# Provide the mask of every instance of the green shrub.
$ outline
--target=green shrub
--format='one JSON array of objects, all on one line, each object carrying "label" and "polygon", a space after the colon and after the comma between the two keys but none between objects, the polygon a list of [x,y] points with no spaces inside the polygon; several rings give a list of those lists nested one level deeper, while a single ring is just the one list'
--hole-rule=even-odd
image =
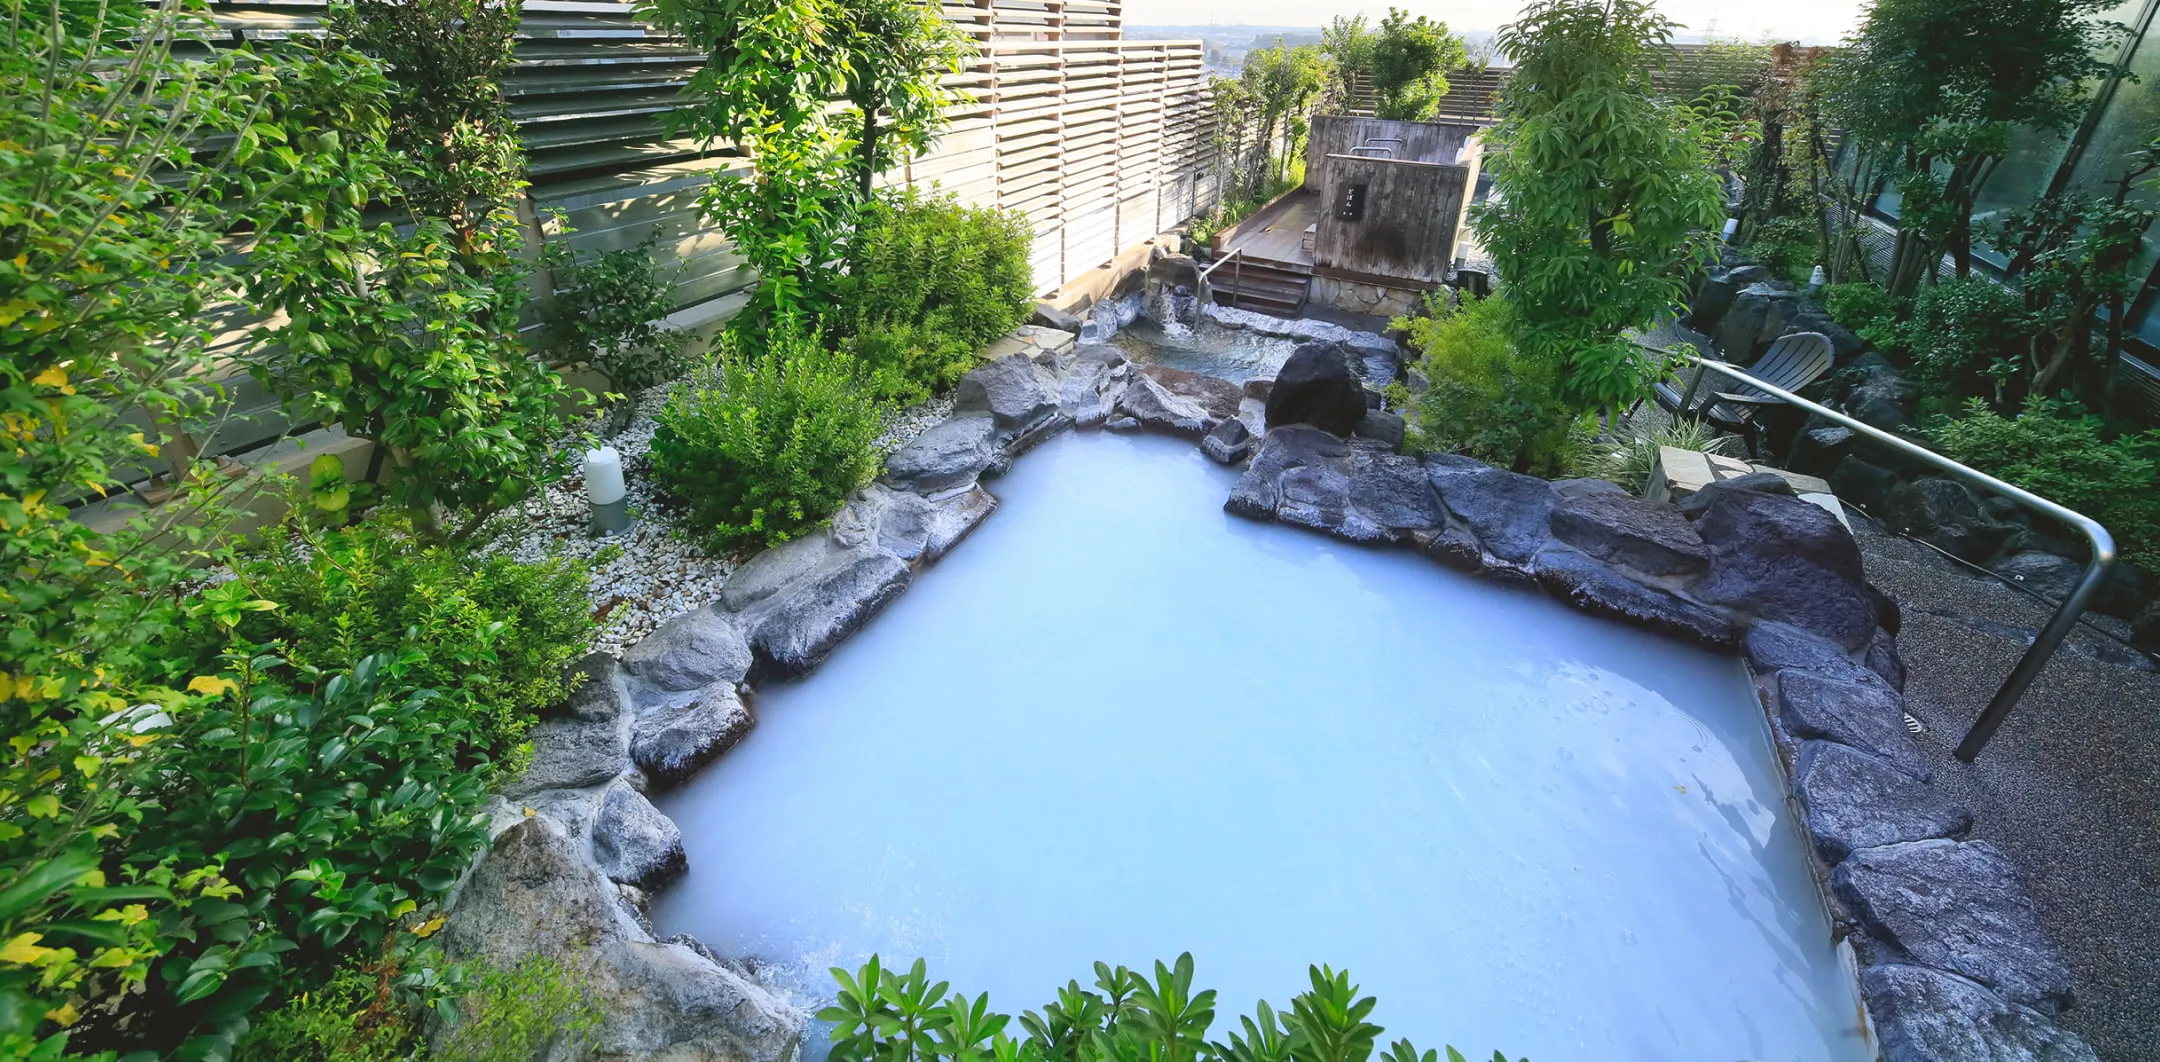
[{"label": "green shrub", "polygon": [[1922,290],[1914,300],[1912,315],[1901,329],[1902,340],[1918,377],[1950,392],[1969,394],[1981,389],[1994,390],[1988,380],[2006,380],[2015,374],[2022,349],[2033,332],[2021,295],[2015,290],[1980,277],[1944,280]]},{"label": "green shrub", "polygon": [[853,247],[846,305],[856,337],[855,355],[880,396],[914,402],[952,384],[971,367],[973,352],[1025,322],[1032,298],[1031,225],[1019,212],[961,205],[952,195],[925,197],[911,189],[882,196],[865,214]]},{"label": "green shrub", "polygon": [[189,919],[162,927],[180,939],[156,966],[130,1026],[165,1049],[195,1031],[229,1043],[245,1030],[245,1016],[286,977],[326,977],[348,956],[376,952],[401,919],[442,899],[486,841],[486,778],[461,761],[468,721],[457,706],[410,681],[422,657],[415,650],[369,656],[346,673],[296,675],[287,686],[259,669],[275,660],[243,642],[234,647],[243,662],[238,685],[206,704],[178,714],[166,732],[158,770],[140,779],[151,809],[121,843],[120,863],[135,869],[217,864],[233,889],[194,904]]},{"label": "green shrub", "polygon": [[1968,403],[1964,417],[1939,419],[1928,432],[1946,455],[2101,521],[2114,536],[2122,556],[2144,565],[2160,564],[2160,485],[2154,482],[2160,456],[2160,431],[2109,436],[2101,420],[2075,404],[2035,397],[2015,417],[2003,417],[1977,398]]},{"label": "green shrub", "polygon": [[660,240],[658,230],[632,248],[600,252],[589,260],[578,262],[563,239],[549,244],[543,258],[556,291],[549,305],[547,327],[551,357],[562,362],[589,362],[606,375],[610,388],[625,393],[640,391],[675,378],[687,369],[685,334],[667,328],[661,323],[674,309],[674,278],[661,276],[652,258]]},{"label": "green shrub", "polygon": [[1734,438],[1720,433],[1708,424],[1692,418],[1680,418],[1616,443],[1585,445],[1579,459],[1569,464],[1568,471],[1571,476],[1602,478],[1640,494],[1645,490],[1651,472],[1658,463],[1661,449],[1666,447],[1725,455]]},{"label": "green shrub", "polygon": [[592,628],[584,563],[567,557],[526,564],[500,555],[478,557],[422,541],[391,517],[379,516],[346,529],[319,530],[294,519],[283,534],[272,535],[263,553],[235,562],[235,575],[254,598],[277,603],[274,610],[250,612],[238,624],[240,636],[258,643],[281,642],[283,655],[301,668],[331,669],[378,652],[415,650],[423,656],[405,665],[404,677],[417,687],[435,690],[458,717],[461,763],[511,760],[535,714],[567,697],[564,669],[585,651]]},{"label": "green shrub", "polygon": [[1416,449],[1459,452],[1517,471],[1555,471],[1566,453],[1577,414],[1560,396],[1558,369],[1522,353],[1513,340],[1513,310],[1503,299],[1495,297],[1451,307],[1441,298],[1428,298],[1430,316],[1395,319],[1394,327],[1407,332],[1412,346],[1423,352],[1423,371],[1429,383],[1413,408]]},{"label": "green shrub", "polygon": [[[990,1010],[987,993],[971,999],[961,992],[946,997],[947,982],[931,983],[920,958],[903,974],[884,969],[875,955],[856,972],[832,968],[838,988],[836,1002],[818,1013],[819,1020],[832,1023],[831,1062],[1345,1062],[1369,1062],[1384,1028],[1368,1020],[1377,1003],[1351,982],[1349,971],[1320,966],[1308,967],[1309,987],[1280,1012],[1263,1000],[1220,1042],[1206,1039],[1216,1017],[1214,989],[1194,990],[1194,960],[1188,952],[1171,964],[1155,962],[1152,975],[1096,961],[1093,992],[1073,980],[1057,991],[1057,999],[1018,1017],[1019,1040],[1008,1034],[1013,1018]],[[1419,1051],[1405,1038],[1380,1051],[1381,1062],[1440,1062],[1438,1050]],[[1463,1062],[1463,1055],[1449,1046],[1448,1062]],[[1505,1054],[1495,1051],[1492,1062],[1507,1062]]]},{"label": "green shrub", "polygon": [[778,543],[826,520],[855,488],[867,482],[879,465],[875,447],[888,408],[869,393],[856,375],[851,357],[825,350],[815,333],[784,323],[768,335],[763,352],[746,349],[758,340],[732,330],[721,337],[711,373],[696,383],[679,388],[662,411],[650,451],[654,476],[667,497],[682,509],[707,548],[716,552]]},{"label": "green shrub", "polygon": [[1799,283],[1805,283],[1821,257],[1819,232],[1814,221],[1808,217],[1788,216],[1770,220],[1759,226],[1747,245],[1747,253],[1759,263],[1771,269],[1781,277]]},{"label": "green shrub", "polygon": [[1861,339],[1888,354],[1903,354],[1903,340],[1900,323],[1903,302],[1872,282],[1857,281],[1825,286],[1821,293],[1823,306],[1831,316]]},{"label": "green shrub", "polygon": [[[440,952],[428,947],[400,959],[348,965],[321,987],[294,996],[257,1020],[234,1053],[235,1062],[529,1062],[552,1045],[560,1056],[582,1057],[603,1014],[591,1001],[585,977],[557,960],[534,956],[508,969],[473,963],[431,970],[418,964],[440,959]],[[432,1046],[419,1036],[419,1022],[428,1008],[446,1016]]]}]

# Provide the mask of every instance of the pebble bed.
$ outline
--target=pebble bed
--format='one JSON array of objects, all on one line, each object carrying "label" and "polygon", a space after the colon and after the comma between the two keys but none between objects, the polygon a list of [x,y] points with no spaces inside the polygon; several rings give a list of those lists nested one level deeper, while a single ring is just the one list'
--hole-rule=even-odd
[{"label": "pebble bed", "polygon": [[[575,557],[591,565],[589,593],[595,619],[591,648],[617,657],[667,620],[714,601],[737,564],[735,558],[709,555],[681,530],[657,495],[646,459],[661,411],[674,385],[666,383],[632,398],[636,412],[628,426],[607,442],[622,454],[629,504],[638,520],[628,532],[612,537],[597,535],[589,529],[590,511],[580,467],[535,498],[497,518],[500,536],[490,549],[528,563],[556,556]],[[897,411],[875,447],[882,458],[951,414],[954,399],[949,394]]]}]

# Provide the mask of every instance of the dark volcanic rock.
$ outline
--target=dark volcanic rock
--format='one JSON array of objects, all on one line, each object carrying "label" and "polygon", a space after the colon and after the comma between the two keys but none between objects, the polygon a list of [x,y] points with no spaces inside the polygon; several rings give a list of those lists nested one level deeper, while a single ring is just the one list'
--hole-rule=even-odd
[{"label": "dark volcanic rock", "polygon": [[1878,1036],[1884,1062],[2099,1062],[2098,1054],[2074,1035],[2055,1027],[2041,1012],[2009,1002],[1969,979],[1919,966],[1892,964],[1869,967],[1861,973],[1861,990]]},{"label": "dark volcanic rock", "polygon": [[1866,684],[1841,681],[1802,669],[1785,669],[1777,675],[1779,722],[1792,738],[1827,740],[1862,750],[1923,781],[1931,776],[1926,761],[1903,726],[1902,701],[1879,680]]},{"label": "dark volcanic rock", "polygon": [[1773,622],[1757,624],[1749,632],[1747,642],[1747,658],[1758,674],[1765,674],[1783,668],[1801,668],[1837,680],[1886,689],[1883,679],[1844,649],[1820,637],[1787,625]]},{"label": "dark volcanic rock", "polygon": [[1864,647],[1877,626],[1875,601],[1865,582],[1859,548],[1849,531],[1825,510],[1799,499],[1743,490],[1721,492],[1696,523],[1696,531],[1711,550],[1710,572],[1694,592],[1703,601],[1739,609],[1764,619],[1788,623],[1828,638],[1851,650]]},{"label": "dark volcanic rock", "polygon": [[1794,787],[1806,810],[1807,827],[1824,859],[1834,865],[1853,850],[1901,842],[1962,836],[1972,825],[1971,813],[1947,800],[1931,786],[1881,759],[1841,744],[1812,739],[1804,744],[1795,764]]},{"label": "dark volcanic rock", "polygon": [[680,828],[625,782],[610,787],[591,830],[590,841],[595,865],[611,879],[643,889],[654,889],[680,876],[688,866]]},{"label": "dark volcanic rock", "polygon": [[1266,401],[1265,422],[1269,429],[1296,424],[1308,424],[1338,436],[1351,435],[1367,409],[1362,385],[1351,369],[1344,350],[1334,343],[1307,343],[1297,347],[1276,376]]},{"label": "dark volcanic rock", "polygon": [[1905,687],[1907,675],[1905,666],[1897,649],[1894,638],[1887,627],[1876,632],[1865,654],[1865,663],[1869,670],[1880,676],[1892,689],[1902,692]]},{"label": "dark volcanic rock", "polygon": [[783,597],[774,597],[750,618],[750,645],[762,662],[783,675],[804,674],[905,589],[912,577],[907,563],[889,555],[872,552],[841,556]]},{"label": "dark volcanic rock", "polygon": [[1732,649],[1739,644],[1740,630],[1726,613],[1689,602],[1665,590],[1639,583],[1609,569],[1590,558],[1565,547],[1549,547],[1535,555],[1531,565],[1536,579],[1548,592],[1579,609],[1595,614],[1620,619],[1716,649]]},{"label": "dark volcanic rock", "polygon": [[1787,480],[1773,473],[1755,472],[1729,479],[1713,481],[1676,502],[1677,510],[1689,520],[1697,519],[1726,493],[1733,491],[1745,491],[1784,496],[1795,496],[1795,491]]},{"label": "dark volcanic rock", "polygon": [[624,653],[621,663],[629,673],[655,689],[670,691],[683,691],[701,688],[716,682],[738,683],[745,679],[752,661],[748,645],[732,619],[706,606],[667,621]]},{"label": "dark volcanic rock", "polygon": [[1422,535],[1421,550],[1429,557],[1446,567],[1466,573],[1476,573],[1483,568],[1483,549],[1474,536],[1464,528],[1450,525]]},{"label": "dark volcanic rock", "polygon": [[1130,381],[1119,396],[1115,408],[1116,413],[1133,418],[1141,425],[1154,430],[1196,439],[1204,436],[1217,422],[1198,401],[1172,392],[1153,377],[1144,373]]},{"label": "dark volcanic rock", "polygon": [[1140,372],[1160,384],[1170,393],[1196,402],[1214,419],[1232,418],[1237,415],[1244,393],[1240,386],[1222,378],[1160,365],[1141,366]]},{"label": "dark volcanic rock", "polygon": [[1568,497],[1557,504],[1550,513],[1550,529],[1556,537],[1600,559],[1622,564],[1651,576],[1700,574],[1709,568],[1709,550],[1692,527],[1672,506],[1618,493],[1599,492]]},{"label": "dark volcanic rock", "polygon": [[1401,414],[1380,410],[1368,410],[1355,429],[1356,437],[1384,443],[1390,450],[1401,449],[1406,435],[1406,424]]},{"label": "dark volcanic rock", "polygon": [[1894,528],[1920,538],[1964,560],[1977,563],[1989,557],[2015,528],[1991,518],[1971,491],[1959,482],[1943,477],[1926,477],[1899,485],[1889,493],[1878,513]]},{"label": "dark volcanic rock", "polygon": [[997,421],[987,413],[959,414],[933,425],[888,457],[883,479],[897,488],[929,494],[974,482],[994,462],[997,445]]},{"label": "dark volcanic rock", "polygon": [[1737,292],[1711,335],[1715,347],[1729,358],[1742,363],[1751,362],[1762,347],[1788,331],[1803,304],[1800,295],[1780,282],[1768,281],[1746,285]]},{"label": "dark volcanic rock", "polygon": [[650,782],[664,788],[682,783],[747,735],[755,721],[731,684],[715,684],[685,702],[652,710],[634,722],[630,746],[631,757]]},{"label": "dark volcanic rock", "polygon": [[1057,412],[1058,394],[1055,378],[1024,354],[1013,354],[976,367],[963,376],[955,392],[955,410],[961,412],[986,412],[992,415],[999,431],[1011,435],[1027,432]]},{"label": "dark volcanic rock", "polygon": [[1234,465],[1249,458],[1257,448],[1258,442],[1241,419],[1231,418],[1223,420],[1203,438],[1200,447],[1204,455],[1219,464]]},{"label": "dark volcanic rock", "polygon": [[1849,909],[1884,956],[1870,961],[1908,961],[1972,978],[2009,1001],[2050,1010],[2069,1004],[2073,998],[2070,972],[2040,924],[2033,903],[2020,884],[2012,864],[1986,841],[1928,840],[1857,851],[1831,873],[1834,894]]},{"label": "dark volcanic rock", "polygon": [[1897,473],[1849,454],[1841,458],[1826,478],[1833,491],[1842,499],[1871,511],[1880,509],[1902,482]]},{"label": "dark volcanic rock", "polygon": [[1349,447],[1341,439],[1315,428],[1294,425],[1269,431],[1262,440],[1259,451],[1233,488],[1224,508],[1236,514],[1259,520],[1273,519],[1282,499],[1280,483],[1287,471],[1311,465],[1324,465],[1348,455]]},{"label": "dark volcanic rock", "polygon": [[1389,453],[1375,454],[1359,450],[1355,455],[1349,486],[1349,500],[1354,509],[1380,527],[1401,532],[1424,530],[1439,526],[1444,521],[1439,503],[1419,461],[1415,458]]},{"label": "dark volcanic rock", "polygon": [[1538,478],[1495,469],[1465,458],[1437,455],[1427,458],[1427,472],[1445,507],[1466,525],[1492,555],[1516,564],[1527,564],[1545,544],[1549,535],[1549,519],[1555,500],[1551,484]]}]

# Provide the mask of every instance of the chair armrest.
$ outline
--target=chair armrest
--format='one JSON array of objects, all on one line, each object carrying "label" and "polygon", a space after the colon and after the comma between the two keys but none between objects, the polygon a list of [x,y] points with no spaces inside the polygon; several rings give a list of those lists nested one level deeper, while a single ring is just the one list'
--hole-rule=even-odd
[{"label": "chair armrest", "polygon": [[1723,401],[1759,406],[1767,406],[1781,404],[1783,400],[1770,396],[1750,396],[1733,393],[1721,392],[1716,392],[1716,397]]}]

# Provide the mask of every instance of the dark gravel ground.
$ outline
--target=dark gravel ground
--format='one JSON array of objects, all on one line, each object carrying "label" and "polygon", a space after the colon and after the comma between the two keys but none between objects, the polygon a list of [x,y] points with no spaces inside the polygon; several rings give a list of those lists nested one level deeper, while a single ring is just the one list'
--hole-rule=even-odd
[{"label": "dark gravel ground", "polygon": [[2015,863],[2075,975],[2079,1003],[2060,1018],[2110,1062],[2160,1062],[2160,676],[2146,659],[2122,644],[2082,629],[2060,650],[1975,765],[1960,764],[1949,754],[2050,613],[2047,607],[1991,578],[1973,574],[1924,546],[1882,532],[1853,514],[1872,582],[1901,602],[1905,619],[1899,642],[1909,673],[1906,708],[1927,727],[1917,739],[1933,764],[1939,787],[1973,809],[1976,837],[1996,843]]}]

